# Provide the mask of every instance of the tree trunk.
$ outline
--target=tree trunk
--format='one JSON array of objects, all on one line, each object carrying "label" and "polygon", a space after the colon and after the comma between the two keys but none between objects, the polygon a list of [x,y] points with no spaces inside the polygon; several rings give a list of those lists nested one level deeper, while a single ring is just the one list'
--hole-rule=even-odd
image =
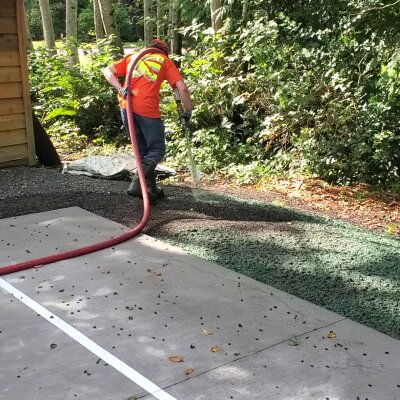
[{"label": "tree trunk", "polygon": [[104,31],[107,37],[114,36],[114,42],[116,46],[120,48],[122,55],[123,52],[121,40],[114,21],[113,14],[112,5],[111,0],[98,0]]},{"label": "tree trunk", "polygon": [[169,2],[168,19],[167,34],[169,43],[172,43],[172,18],[174,10],[174,0],[172,0]]},{"label": "tree trunk", "polygon": [[97,41],[105,38],[105,33],[104,31],[102,19],[99,5],[98,0],[93,0],[94,21],[96,37]]},{"label": "tree trunk", "polygon": [[46,47],[49,51],[54,52],[55,50],[55,39],[51,11],[49,3],[49,0],[39,0],[39,4],[42,20],[43,31],[45,42]]},{"label": "tree trunk", "polygon": [[153,26],[151,16],[152,0],[143,0],[144,10],[144,39],[145,45],[151,44],[150,43],[153,37]]},{"label": "tree trunk", "polygon": [[77,0],[66,0],[66,35],[67,47],[70,53],[69,61],[72,66],[79,63],[78,49],[77,32]]},{"label": "tree trunk", "polygon": [[223,23],[221,11],[223,4],[223,0],[210,0],[211,19],[211,23],[212,27],[214,29],[215,33],[223,27]]},{"label": "tree trunk", "polygon": [[178,55],[182,55],[182,35],[178,32],[179,24],[179,15],[178,4],[177,0],[170,1],[170,29],[171,45],[170,45],[172,53]]},{"label": "tree trunk", "polygon": [[249,7],[249,0],[243,0],[242,9],[242,22],[246,22],[247,18],[248,11]]},{"label": "tree trunk", "polygon": [[161,0],[157,0],[157,38],[162,38],[164,33],[164,24],[163,17],[164,19],[163,12],[163,5]]},{"label": "tree trunk", "polygon": [[29,25],[26,12],[25,11],[25,6],[24,9],[24,13],[25,19],[24,17],[25,25],[26,34],[27,42],[27,50],[31,51],[34,50],[34,49],[32,41],[30,32]]}]

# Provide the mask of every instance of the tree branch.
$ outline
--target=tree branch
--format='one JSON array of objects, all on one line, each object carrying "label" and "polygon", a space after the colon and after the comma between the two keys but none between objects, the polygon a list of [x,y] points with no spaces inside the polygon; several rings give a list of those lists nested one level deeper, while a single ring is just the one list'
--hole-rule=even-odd
[{"label": "tree branch", "polygon": [[388,8],[389,8],[396,5],[400,3],[400,0],[397,0],[396,2],[379,7],[376,7],[364,10],[362,13],[366,13],[371,11],[382,10]]}]

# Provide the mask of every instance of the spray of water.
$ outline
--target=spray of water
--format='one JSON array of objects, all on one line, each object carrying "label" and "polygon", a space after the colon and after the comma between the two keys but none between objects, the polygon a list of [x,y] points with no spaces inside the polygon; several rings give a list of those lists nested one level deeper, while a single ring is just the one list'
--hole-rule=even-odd
[{"label": "spray of water", "polygon": [[196,188],[199,186],[201,178],[201,173],[196,164],[194,160],[191,144],[190,138],[188,132],[186,132],[186,138],[187,154],[189,162],[189,166],[191,174],[193,186]]},{"label": "spray of water", "polygon": [[[182,118],[181,121],[182,126],[186,139],[187,156],[189,161],[189,166],[191,174],[193,187],[193,192],[195,198],[196,196],[196,191],[198,191],[198,187],[200,183],[201,173],[196,164],[194,160],[192,149],[191,136],[190,130],[184,118]],[[177,107],[178,113],[181,116],[183,112],[183,108],[178,88],[174,88],[174,95]]]}]

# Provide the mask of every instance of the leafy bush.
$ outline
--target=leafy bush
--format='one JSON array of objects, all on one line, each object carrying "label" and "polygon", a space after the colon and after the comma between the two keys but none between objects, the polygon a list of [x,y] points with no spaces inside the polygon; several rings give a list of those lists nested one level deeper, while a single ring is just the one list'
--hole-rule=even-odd
[{"label": "leafy bush", "polygon": [[32,39],[42,39],[43,37],[42,28],[42,24],[41,15],[39,9],[35,8],[31,9],[26,12],[27,17],[27,21],[29,25],[29,32],[31,36]]},{"label": "leafy bush", "polygon": [[139,39],[135,30],[137,28],[131,19],[131,15],[134,14],[134,6],[129,6],[123,5],[119,3],[113,3],[113,14],[116,25],[119,33],[122,40],[130,42]]},{"label": "leafy bush", "polygon": [[125,136],[121,128],[121,122],[116,105],[115,91],[108,85],[103,76],[102,70],[119,58],[117,49],[113,48],[108,41],[103,41],[95,48],[89,45],[83,48],[84,58],[81,66],[69,66],[67,58],[67,52],[64,47],[57,55],[51,56],[45,49],[41,48],[30,54],[29,61],[31,92],[34,111],[44,123],[49,134],[76,146],[86,143],[100,144],[110,142],[125,142]]},{"label": "leafy bush", "polygon": [[90,3],[88,7],[81,10],[78,15],[78,40],[88,41],[95,37],[94,26],[94,16],[93,7]]},{"label": "leafy bush", "polygon": [[314,16],[312,6],[302,8],[305,15],[292,11],[291,16],[280,11],[279,2],[275,13],[258,10],[248,23],[227,21],[225,31],[217,34],[196,23],[182,31],[197,43],[184,61],[185,71],[196,98],[195,126],[197,131],[194,135],[198,159],[214,169],[223,168],[226,164],[252,166],[251,170],[266,173],[305,173],[317,175],[329,181],[347,183],[359,181],[384,184],[398,179],[400,160],[397,150],[400,138],[398,121],[400,116],[399,56],[395,49],[396,36],[377,33],[384,21],[369,20],[370,15],[361,13],[354,4],[336,14],[327,13],[322,25],[318,18],[304,19],[304,15]]}]

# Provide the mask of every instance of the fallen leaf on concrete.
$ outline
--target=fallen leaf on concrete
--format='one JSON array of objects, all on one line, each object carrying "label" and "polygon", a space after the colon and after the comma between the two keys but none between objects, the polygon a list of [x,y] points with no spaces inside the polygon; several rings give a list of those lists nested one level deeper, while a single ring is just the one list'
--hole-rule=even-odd
[{"label": "fallen leaf on concrete", "polygon": [[153,271],[151,269],[147,269],[147,273],[148,272],[156,276],[158,276],[163,275],[159,272]]},{"label": "fallen leaf on concrete", "polygon": [[138,400],[138,398],[134,396],[130,397],[126,400]]},{"label": "fallen leaf on concrete", "polygon": [[194,369],[192,368],[187,368],[185,371],[185,373],[187,376],[192,374],[194,371]]},{"label": "fallen leaf on concrete", "polygon": [[211,348],[211,352],[215,353],[220,351],[220,350],[219,346],[215,346]]},{"label": "fallen leaf on concrete", "polygon": [[336,336],[336,332],[332,331],[331,331],[327,334],[327,338],[334,339],[332,338],[336,338],[337,334]]},{"label": "fallen leaf on concrete", "polygon": [[293,335],[287,342],[288,345],[293,346],[297,346],[298,344],[298,342],[296,336]]},{"label": "fallen leaf on concrete", "polygon": [[33,268],[37,269],[41,268],[45,265],[41,264],[36,266]]},{"label": "fallen leaf on concrete", "polygon": [[182,356],[174,355],[176,356],[172,356],[168,357],[171,362],[177,363],[182,362],[184,361]]},{"label": "fallen leaf on concrete", "polygon": [[203,329],[202,331],[204,335],[213,335],[213,332],[211,330]]}]

